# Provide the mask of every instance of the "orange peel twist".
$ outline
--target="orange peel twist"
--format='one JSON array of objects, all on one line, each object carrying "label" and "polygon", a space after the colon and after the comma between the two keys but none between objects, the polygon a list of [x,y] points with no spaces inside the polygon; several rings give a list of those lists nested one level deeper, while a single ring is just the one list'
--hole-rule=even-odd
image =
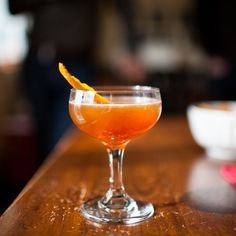
[{"label": "orange peel twist", "polygon": [[[85,83],[82,83],[79,79],[72,75],[70,73],[63,64],[64,63],[59,63],[59,70],[62,75],[72,87],[78,90],[91,91],[95,91],[94,89]],[[97,103],[106,104],[110,103],[108,99],[102,96],[97,93],[95,95],[95,100]]]}]

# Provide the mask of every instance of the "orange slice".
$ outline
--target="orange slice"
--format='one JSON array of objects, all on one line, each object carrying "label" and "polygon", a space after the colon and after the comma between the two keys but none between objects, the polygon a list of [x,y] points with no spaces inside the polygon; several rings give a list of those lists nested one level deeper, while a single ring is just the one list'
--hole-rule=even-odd
[{"label": "orange slice", "polygon": [[[94,89],[85,83],[83,83],[77,78],[69,73],[69,72],[66,68],[62,63],[59,63],[59,70],[60,72],[63,76],[69,83],[73,88],[80,90],[91,91],[95,91]],[[95,101],[98,103],[102,103],[106,104],[110,103],[109,100],[102,96],[97,93],[95,95]]]}]

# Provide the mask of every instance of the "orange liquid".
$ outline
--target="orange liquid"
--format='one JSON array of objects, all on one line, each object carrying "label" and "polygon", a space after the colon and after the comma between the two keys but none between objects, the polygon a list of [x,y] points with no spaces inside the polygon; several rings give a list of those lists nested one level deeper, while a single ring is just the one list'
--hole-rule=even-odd
[{"label": "orange liquid", "polygon": [[[143,102],[139,104],[128,104],[127,99],[122,99],[120,103],[112,104],[77,104],[70,102],[69,107],[70,115],[73,121],[81,130],[90,135],[100,140],[109,146],[121,146],[126,143],[131,139],[143,133],[151,128],[156,123],[160,116],[161,110],[161,103],[150,99]],[[133,97],[128,99],[134,99]]]}]

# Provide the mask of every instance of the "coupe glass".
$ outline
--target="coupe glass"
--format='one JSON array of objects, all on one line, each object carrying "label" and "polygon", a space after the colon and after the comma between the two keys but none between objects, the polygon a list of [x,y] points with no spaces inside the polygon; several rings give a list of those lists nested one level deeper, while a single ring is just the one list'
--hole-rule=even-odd
[{"label": "coupe glass", "polygon": [[[125,192],[122,176],[122,163],[124,151],[130,140],[140,135],[153,127],[160,117],[161,111],[161,98],[159,89],[146,86],[112,86],[108,87],[95,87],[95,91],[87,91],[71,89],[69,104],[69,109],[70,115],[73,121],[78,128],[89,135],[95,138],[104,144],[108,152],[110,171],[109,188],[103,197],[90,200],[85,203],[81,206],[81,212],[84,217],[90,220],[100,223],[116,223],[131,224],[140,222],[151,217],[154,213],[154,209],[151,203],[136,201]],[[105,97],[109,102],[104,104],[99,102],[97,98],[99,95]]]}]

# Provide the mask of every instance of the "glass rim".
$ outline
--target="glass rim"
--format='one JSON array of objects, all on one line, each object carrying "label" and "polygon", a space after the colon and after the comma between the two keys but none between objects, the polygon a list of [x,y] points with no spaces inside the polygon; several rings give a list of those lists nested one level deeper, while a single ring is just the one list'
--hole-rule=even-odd
[{"label": "glass rim", "polygon": [[125,93],[142,92],[153,92],[160,93],[160,89],[156,87],[148,86],[136,85],[132,86],[112,85],[106,86],[106,85],[104,86],[94,86],[92,87],[96,90],[95,91],[89,90],[83,90],[79,89],[71,88],[71,91],[75,92],[79,91],[86,92],[107,93],[111,92],[120,93]]}]

